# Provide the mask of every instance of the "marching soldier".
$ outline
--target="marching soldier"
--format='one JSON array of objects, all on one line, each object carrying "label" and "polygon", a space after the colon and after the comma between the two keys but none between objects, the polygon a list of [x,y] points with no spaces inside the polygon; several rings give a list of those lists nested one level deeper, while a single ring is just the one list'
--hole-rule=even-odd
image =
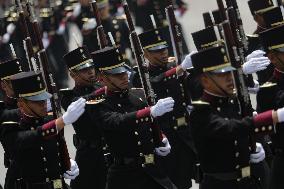
[{"label": "marching soldier", "polygon": [[60,132],[65,125],[71,124],[77,120],[84,111],[85,103],[85,99],[80,99],[70,105],[65,113],[58,119],[47,122],[45,120],[47,112],[46,100],[50,98],[51,94],[47,93],[44,81],[41,72],[34,72],[24,72],[14,75],[11,79],[12,85],[15,95],[18,99],[17,103],[21,113],[20,122],[7,122],[1,134],[3,139],[3,143],[9,147],[8,151],[12,159],[8,175],[8,179],[5,184],[5,188],[17,189],[22,188],[34,189],[51,188],[53,189],[66,188],[63,178],[73,179],[80,173],[76,162],[70,159],[68,153],[64,137]]},{"label": "marching soldier", "polygon": [[[264,84],[258,94],[258,105],[261,111],[265,111],[269,108],[277,109],[279,107],[283,106],[283,73],[284,69],[283,65],[283,55],[284,39],[282,35],[284,31],[284,25],[279,26],[260,33],[260,38],[267,54],[275,68],[274,72],[273,77],[268,83]],[[272,140],[272,144],[275,152],[275,155],[272,164],[272,171],[271,184],[270,189],[278,189],[283,188],[283,166],[283,152],[284,148],[283,137],[282,124],[277,124],[276,127],[275,134],[271,136]]]},{"label": "marching soldier", "polygon": [[[104,189],[106,181],[106,165],[104,157],[104,154],[107,154],[106,149],[103,145],[104,143],[103,136],[98,124],[91,122],[92,118],[85,112],[73,125],[74,129],[76,133],[73,137],[73,143],[77,150],[75,159],[80,169],[80,175],[76,179],[71,181],[71,185],[72,189],[93,188]],[[88,100],[94,100],[102,98],[105,94],[105,88],[100,86],[97,81],[97,76],[94,69],[94,63],[86,47],[80,47],[65,55],[64,59],[69,69],[71,77],[75,80],[75,87],[72,89],[67,89],[61,90],[62,95],[61,104],[66,111],[68,105],[79,98],[82,97]],[[92,180],[95,176],[96,180]]]},{"label": "marching soldier", "polygon": [[264,160],[265,154],[261,144],[257,143],[256,153],[251,154],[250,148],[249,135],[253,134],[272,133],[275,129],[272,125],[278,122],[282,122],[283,114],[283,109],[267,111],[252,118],[248,117],[242,119],[238,113],[239,111],[237,100],[234,96],[234,84],[231,71],[235,69],[229,64],[225,49],[222,45],[217,47],[213,47],[203,50],[192,56],[192,61],[195,71],[199,73],[201,82],[204,88],[204,93],[200,101],[193,102],[194,108],[190,115],[190,118],[193,130],[193,136],[200,160],[202,169],[204,172],[204,178],[202,184],[202,188],[219,188],[258,188],[258,180],[251,173],[251,163],[255,164]]},{"label": "marching soldier", "polygon": [[195,155],[195,150],[193,143],[189,126],[187,110],[185,104],[184,91],[181,83],[182,79],[177,77],[187,74],[184,72],[192,66],[190,57],[194,52],[188,55],[180,66],[176,65],[174,57],[169,57],[168,50],[168,45],[161,34],[168,32],[168,27],[159,28],[145,32],[139,35],[140,40],[143,47],[146,59],[148,60],[149,66],[150,81],[156,95],[157,100],[168,97],[172,97],[175,101],[174,111],[158,118],[157,121],[161,128],[168,138],[172,148],[171,152],[168,156],[159,158],[158,160],[165,172],[173,182],[179,189],[187,189],[192,186],[191,181],[194,175]]},{"label": "marching soldier", "polygon": [[[173,98],[167,98],[159,100],[155,106],[147,107],[146,100],[141,89],[128,88],[128,81],[127,68],[125,68],[125,63],[122,56],[119,52],[117,48],[111,47],[106,48],[92,53],[93,59],[95,63],[95,67],[99,72],[99,76],[103,84],[107,87],[107,91],[105,99],[98,101],[94,101],[90,103],[90,109],[95,105],[96,112],[100,112],[97,115],[103,129],[106,141],[114,158],[114,164],[108,169],[107,184],[107,189],[125,188],[126,189],[141,189],[150,188],[148,189],[176,188],[172,182],[161,172],[155,163],[155,154],[161,156],[169,155],[171,147],[167,139],[163,134],[162,139],[163,147],[155,147],[153,137],[153,130],[155,126],[153,123],[153,119],[173,110],[174,102]],[[97,114],[92,114],[94,116]]]}]

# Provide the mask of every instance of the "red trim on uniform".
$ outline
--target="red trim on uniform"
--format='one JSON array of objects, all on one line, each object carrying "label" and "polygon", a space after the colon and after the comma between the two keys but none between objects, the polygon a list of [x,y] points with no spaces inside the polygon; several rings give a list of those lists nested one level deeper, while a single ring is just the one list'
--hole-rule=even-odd
[{"label": "red trim on uniform", "polygon": [[284,73],[278,70],[279,69],[274,69],[274,74],[273,72],[274,77],[278,80],[280,80],[284,77]]},{"label": "red trim on uniform", "polygon": [[147,107],[147,108],[137,111],[136,116],[136,118],[139,118],[137,119],[145,117],[150,116],[150,111],[151,113],[150,108],[151,107]]},{"label": "red trim on uniform", "polygon": [[106,94],[106,87],[102,87],[98,89],[94,92],[95,97],[96,96],[99,96],[105,94]]},{"label": "red trim on uniform", "polygon": [[176,68],[177,67],[173,68],[165,72],[165,77],[168,77],[173,75],[176,74]]},{"label": "red trim on uniform", "polygon": [[43,131],[48,130],[52,128],[56,127],[56,123],[55,125],[56,120],[53,120],[43,125],[42,128]]},{"label": "red trim on uniform", "polygon": [[270,110],[259,114],[253,118],[253,120],[255,127],[258,127],[265,126],[273,124],[272,111],[273,110]]}]

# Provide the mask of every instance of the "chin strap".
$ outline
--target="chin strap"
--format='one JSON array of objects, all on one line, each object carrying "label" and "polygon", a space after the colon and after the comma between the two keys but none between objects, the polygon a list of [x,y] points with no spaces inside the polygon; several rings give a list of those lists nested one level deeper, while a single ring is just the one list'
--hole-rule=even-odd
[{"label": "chin strap", "polygon": [[[41,116],[39,115],[34,111],[32,109],[28,104],[24,102],[24,103],[26,107],[27,108],[35,115],[32,117],[41,118]],[[26,115],[27,115],[27,114],[26,113]]]},{"label": "chin strap", "polygon": [[88,83],[92,85],[94,85],[97,80],[97,73],[96,75],[96,79],[93,81],[87,80],[81,77],[80,77],[78,73],[71,70],[69,71],[73,74],[75,74],[73,75]]}]

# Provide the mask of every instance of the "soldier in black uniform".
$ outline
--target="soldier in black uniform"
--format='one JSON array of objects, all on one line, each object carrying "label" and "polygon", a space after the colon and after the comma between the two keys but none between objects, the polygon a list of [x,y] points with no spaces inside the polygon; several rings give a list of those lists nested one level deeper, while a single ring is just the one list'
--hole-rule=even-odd
[{"label": "soldier in black uniform", "polygon": [[71,104],[63,116],[57,119],[47,122],[44,119],[47,113],[46,100],[50,98],[51,94],[47,93],[44,81],[41,72],[34,72],[24,72],[14,75],[11,79],[13,89],[18,99],[18,106],[21,112],[21,117],[19,123],[15,122],[7,122],[1,133],[3,139],[3,143],[9,147],[8,151],[12,159],[8,174],[9,181],[7,179],[4,187],[10,189],[28,188],[26,189],[59,188],[66,188],[63,178],[73,179],[79,174],[79,170],[75,161],[71,160],[69,157],[64,137],[60,131],[67,125],[71,124],[76,121],[85,110],[85,100],[81,99]]},{"label": "soldier in black uniform", "polygon": [[199,156],[204,176],[201,188],[220,189],[230,188],[234,189],[241,188],[257,188],[259,187],[257,178],[251,173],[251,164],[255,164],[260,162],[265,159],[265,154],[261,145],[257,142],[256,153],[251,154],[251,145],[249,139],[249,135],[254,134],[272,133],[274,130],[273,124],[281,121],[283,108],[276,111],[270,110],[260,114],[252,118],[251,117],[241,118],[239,112],[240,111],[237,100],[234,95],[234,84],[231,71],[235,69],[231,65],[228,59],[224,46],[213,47],[203,50],[196,54],[192,55],[192,61],[195,71],[199,73],[201,82],[204,88],[204,93],[200,101],[193,102],[194,108],[190,115],[190,119],[193,131],[193,137]]},{"label": "soldier in black uniform", "polygon": [[[104,154],[107,154],[106,147],[103,146],[102,133],[100,129],[96,123],[91,122],[92,118],[85,112],[73,125],[74,129],[76,133],[73,137],[73,143],[77,150],[75,159],[80,169],[80,175],[76,179],[71,181],[71,185],[72,189],[93,188],[104,189],[106,181],[106,166],[104,158]],[[66,110],[68,105],[79,98],[82,97],[88,100],[95,100],[103,97],[105,93],[105,88],[100,86],[97,82],[97,77],[94,68],[94,63],[86,47],[80,47],[65,55],[64,59],[69,69],[71,77],[75,80],[75,87],[72,89],[65,89],[61,90],[62,96],[61,101],[62,107]]]},{"label": "soldier in black uniform", "polygon": [[[276,109],[283,106],[283,89],[284,85],[283,81],[284,61],[283,55],[284,39],[282,35],[284,32],[284,25],[279,26],[260,33],[260,38],[267,54],[271,61],[275,66],[274,74],[272,79],[262,87],[258,94],[258,105],[260,110],[264,111],[269,108]],[[272,140],[272,144],[275,152],[275,155],[272,164],[272,173],[271,184],[270,189],[279,189],[284,187],[283,180],[284,176],[283,171],[284,166],[283,161],[283,153],[284,149],[282,124],[277,124],[275,134],[271,136]]]},{"label": "soldier in black uniform", "polygon": [[145,32],[139,35],[140,40],[143,47],[146,59],[148,60],[149,66],[150,81],[156,95],[156,100],[168,97],[172,97],[175,101],[174,111],[158,118],[157,121],[161,128],[168,138],[172,148],[172,153],[165,157],[158,158],[158,160],[165,172],[173,182],[179,189],[187,189],[192,186],[191,179],[193,178],[195,161],[195,148],[194,148],[189,125],[187,108],[187,104],[184,91],[182,84],[184,77],[182,77],[186,70],[192,66],[190,57],[194,52],[187,56],[181,65],[177,66],[174,57],[169,57],[168,50],[168,45],[161,33],[169,32],[167,27],[163,28],[159,28]]},{"label": "soldier in black uniform", "polygon": [[[263,17],[263,13],[273,8],[273,1],[271,0],[251,0],[247,2],[250,9],[251,13],[254,18],[254,19],[257,24],[257,28],[252,35],[246,35],[248,36],[249,48],[249,53],[250,53],[258,49],[263,50],[263,48],[259,40],[258,34],[262,31],[264,31],[267,27],[267,25]],[[258,79],[258,80],[261,85],[268,81],[272,75],[273,74],[274,66],[273,64],[270,64],[266,70],[261,71],[257,73]]]},{"label": "soldier in black uniform", "polygon": [[[111,32],[116,44],[120,45],[120,50],[125,58],[125,49],[130,48],[129,33],[128,27],[127,27],[125,18],[112,16],[109,9],[110,9],[108,0],[98,0],[97,3],[103,27],[106,33]],[[81,30],[83,35],[83,44],[87,46],[90,52],[100,49],[96,30],[97,24],[94,17],[94,13],[92,11],[90,6],[89,1],[81,1],[81,11],[75,20],[78,26]],[[111,45],[110,40],[109,41],[109,45]]]},{"label": "soldier in black uniform", "polygon": [[156,127],[153,123],[153,119],[173,110],[174,102],[172,98],[160,99],[155,106],[148,107],[145,99],[143,90],[139,89],[129,89],[127,70],[122,56],[119,52],[117,48],[109,47],[92,53],[92,54],[96,69],[100,71],[99,76],[107,88],[106,96],[104,100],[93,102],[91,106],[95,106],[96,112],[91,114],[93,117],[97,115],[103,129],[106,141],[114,158],[114,164],[108,169],[107,184],[107,189],[115,189],[119,188],[132,189],[141,189],[150,188],[148,189],[176,188],[172,182],[163,174],[155,164],[155,155],[166,156],[170,151],[170,144],[163,134],[162,139],[163,147],[155,147],[153,137],[153,128]]}]

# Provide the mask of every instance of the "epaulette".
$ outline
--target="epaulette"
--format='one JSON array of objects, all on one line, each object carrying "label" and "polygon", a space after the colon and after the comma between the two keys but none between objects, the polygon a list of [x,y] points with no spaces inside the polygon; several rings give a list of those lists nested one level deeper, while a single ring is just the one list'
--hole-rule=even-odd
[{"label": "epaulette", "polygon": [[192,101],[192,106],[194,106],[194,108],[206,108],[210,107],[210,103],[200,100],[196,101]]},{"label": "epaulette", "polygon": [[264,89],[271,88],[277,86],[277,83],[268,82],[264,83],[264,84],[260,86],[260,89]]},{"label": "epaulette", "polygon": [[116,18],[114,19],[121,20],[126,20],[126,16],[127,15],[123,14],[119,16],[114,17]]},{"label": "epaulette", "polygon": [[18,127],[19,123],[20,122],[9,121],[5,121],[7,122],[2,122],[2,124],[0,125],[5,126],[3,125],[8,126],[13,126],[17,125]]},{"label": "epaulette", "polygon": [[90,100],[86,102],[86,105],[96,105],[101,103],[105,101],[105,99],[102,99],[98,100]]}]

